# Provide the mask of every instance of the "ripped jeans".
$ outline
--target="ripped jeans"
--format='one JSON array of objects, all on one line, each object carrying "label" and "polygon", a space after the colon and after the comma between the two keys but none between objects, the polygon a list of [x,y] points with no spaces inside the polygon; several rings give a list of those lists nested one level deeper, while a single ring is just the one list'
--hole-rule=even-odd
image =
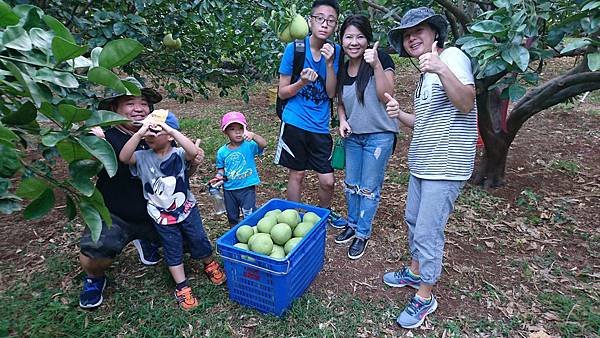
[{"label": "ripped jeans", "polygon": [[345,180],[345,190],[348,212],[348,223],[351,228],[355,229],[357,238],[369,239],[372,232],[372,223],[378,207],[386,167],[392,152],[394,141],[394,132],[381,132],[380,133],[358,134],[350,134],[345,140],[345,155],[346,159]]}]

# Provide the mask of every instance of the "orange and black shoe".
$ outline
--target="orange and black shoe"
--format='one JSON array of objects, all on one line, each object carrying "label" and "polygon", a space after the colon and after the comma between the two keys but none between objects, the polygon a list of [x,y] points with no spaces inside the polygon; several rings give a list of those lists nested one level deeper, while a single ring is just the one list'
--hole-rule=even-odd
[{"label": "orange and black shoe", "polygon": [[194,296],[190,287],[186,286],[180,290],[175,289],[175,296],[178,302],[181,309],[186,310],[192,310],[198,306],[198,299]]},{"label": "orange and black shoe", "polygon": [[217,285],[221,285],[222,284],[226,281],[226,277],[222,268],[215,260],[212,260],[212,261],[204,266],[204,271],[213,284]]}]

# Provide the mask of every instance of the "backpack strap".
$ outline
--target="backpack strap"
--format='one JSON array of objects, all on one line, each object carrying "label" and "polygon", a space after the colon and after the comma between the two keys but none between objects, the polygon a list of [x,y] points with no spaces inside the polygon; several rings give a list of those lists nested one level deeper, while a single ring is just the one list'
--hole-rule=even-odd
[{"label": "backpack strap", "polygon": [[306,47],[304,39],[298,39],[294,41],[294,51],[293,66],[291,80],[292,83],[296,81],[300,75],[304,65]]}]

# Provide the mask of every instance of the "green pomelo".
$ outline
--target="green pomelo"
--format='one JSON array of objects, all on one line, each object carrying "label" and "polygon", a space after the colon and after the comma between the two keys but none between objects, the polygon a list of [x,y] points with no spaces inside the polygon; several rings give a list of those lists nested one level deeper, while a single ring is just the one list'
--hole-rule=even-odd
[{"label": "green pomelo", "polygon": [[290,33],[292,39],[302,39],[308,34],[309,28],[307,23],[305,19],[301,15],[297,14],[292,21],[289,27]]},{"label": "green pomelo", "polygon": [[274,243],[281,245],[284,245],[292,236],[292,230],[290,226],[284,223],[279,223],[275,225],[271,228],[270,234],[272,239]]},{"label": "green pomelo", "polygon": [[258,228],[255,226],[252,227],[252,228],[254,232],[254,234],[257,234],[258,232]]},{"label": "green pomelo", "polygon": [[270,255],[272,251],[273,247],[273,242],[271,238],[268,234],[258,233],[260,234],[254,235],[258,237],[254,239],[250,245],[250,250],[251,250],[258,253],[266,255]]},{"label": "green pomelo", "polygon": [[172,34],[170,33],[168,34],[166,34],[163,39],[163,44],[167,47],[172,49],[176,49],[177,47],[177,41],[172,38]]},{"label": "green pomelo", "polygon": [[285,223],[289,225],[292,229],[300,222],[300,217],[298,211],[294,209],[287,209],[283,211],[282,212],[282,213],[277,216],[277,219],[278,223]]},{"label": "green pomelo", "polygon": [[291,37],[290,26],[287,26],[279,35],[280,40],[286,43],[290,42],[294,39]]},{"label": "green pomelo", "polygon": [[276,224],[278,223],[277,218],[274,216],[270,216],[266,217],[263,217],[257,224],[257,228],[258,232],[263,233],[270,233],[271,228]]},{"label": "green pomelo", "polygon": [[285,254],[286,255],[283,247],[278,245],[274,245],[271,253],[270,256],[271,257],[280,259],[285,258]]},{"label": "green pomelo", "polygon": [[287,241],[284,246],[284,250],[287,256],[292,250],[303,238],[299,237],[294,237]]},{"label": "green pomelo", "polygon": [[236,243],[234,246],[244,250],[249,250],[249,248],[248,244],[242,243]]},{"label": "green pomelo", "polygon": [[247,225],[241,225],[236,231],[236,237],[238,241],[239,242],[244,243],[248,243],[249,238],[254,235],[254,231],[251,226]]},{"label": "green pomelo", "polygon": [[312,223],[302,222],[301,222],[294,228],[293,235],[295,237],[303,237],[312,229],[313,225]]},{"label": "green pomelo", "polygon": [[275,209],[271,210],[266,213],[265,214],[263,218],[268,216],[272,216],[271,215],[276,217],[277,216],[282,212],[280,209]]},{"label": "green pomelo", "polygon": [[303,219],[302,221],[308,223],[316,224],[317,223],[320,221],[320,217],[316,214],[312,212],[308,212],[304,214]]}]

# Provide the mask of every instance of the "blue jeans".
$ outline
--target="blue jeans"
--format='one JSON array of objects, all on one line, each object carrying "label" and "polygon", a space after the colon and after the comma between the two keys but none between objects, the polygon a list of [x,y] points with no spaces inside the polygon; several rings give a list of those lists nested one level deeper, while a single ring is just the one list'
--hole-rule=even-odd
[{"label": "blue jeans", "polygon": [[348,212],[348,225],[356,231],[356,237],[366,239],[371,236],[372,224],[379,202],[386,166],[391,155],[394,142],[394,133],[388,132],[360,134],[352,134],[345,138],[345,190]]},{"label": "blue jeans", "polygon": [[154,224],[162,243],[165,259],[168,266],[176,266],[182,264],[184,251],[184,236],[192,259],[200,259],[208,257],[212,254],[212,247],[205,232],[199,212],[198,207],[194,206],[185,220],[176,224],[168,225],[161,225],[155,222]]},{"label": "blue jeans", "polygon": [[242,213],[242,217],[244,218],[250,215],[256,208],[256,186],[252,186],[234,190],[224,190],[224,200],[229,224],[233,226],[240,222],[240,210]]},{"label": "blue jeans", "polygon": [[409,248],[411,257],[419,262],[419,268],[422,282],[429,285],[435,284],[441,273],[445,240],[444,231],[447,221],[454,208],[454,203],[466,181],[436,180],[421,179],[411,175],[409,180],[408,193],[406,204],[405,219],[408,229]]}]

